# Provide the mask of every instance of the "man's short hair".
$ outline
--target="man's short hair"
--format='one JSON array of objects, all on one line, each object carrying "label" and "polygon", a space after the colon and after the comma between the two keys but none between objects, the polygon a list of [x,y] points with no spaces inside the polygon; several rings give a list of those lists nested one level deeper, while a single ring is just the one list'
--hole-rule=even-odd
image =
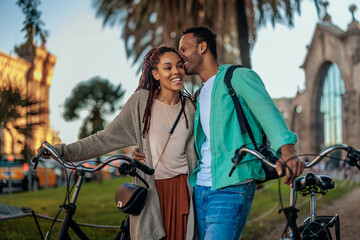
[{"label": "man's short hair", "polygon": [[217,51],[216,36],[212,31],[212,30],[207,27],[203,26],[193,26],[195,27],[186,28],[188,29],[184,30],[182,34],[184,35],[189,33],[193,33],[193,34],[196,39],[197,44],[202,43],[200,42],[205,41],[207,44],[210,51],[216,60],[217,58]]}]

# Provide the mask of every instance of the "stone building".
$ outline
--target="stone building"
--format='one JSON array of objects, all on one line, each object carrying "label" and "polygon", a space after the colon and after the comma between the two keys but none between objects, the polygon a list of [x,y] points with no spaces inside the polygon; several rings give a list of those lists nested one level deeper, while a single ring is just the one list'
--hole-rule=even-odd
[{"label": "stone building", "polygon": [[333,144],[340,143],[344,143],[355,147],[360,148],[360,30],[360,23],[354,18],[355,4],[349,8],[352,15],[352,19],[346,30],[342,30],[332,22],[330,15],[326,14],[322,21],[317,24],[310,45],[307,47],[308,51],[304,61],[301,67],[305,72],[305,90],[299,91],[295,97],[291,99],[285,98],[276,100],[277,105],[284,116],[290,129],[298,135],[298,149],[300,153],[317,153],[326,147]]},{"label": "stone building", "polygon": [[27,95],[30,100],[36,102],[43,111],[39,115],[29,117],[26,119],[18,119],[16,120],[30,123],[38,121],[42,123],[32,130],[31,137],[26,138],[15,130],[12,122],[6,126],[11,130],[11,134],[5,129],[0,128],[1,148],[0,152],[3,154],[10,154],[19,155],[24,148],[25,141],[33,153],[45,139],[51,143],[60,143],[58,133],[50,128],[49,109],[49,91],[56,61],[56,57],[47,51],[44,42],[42,46],[36,46],[32,41],[28,41],[24,44],[14,49],[19,56],[15,57],[0,51],[0,85],[3,87],[7,85],[18,88],[24,97]]}]

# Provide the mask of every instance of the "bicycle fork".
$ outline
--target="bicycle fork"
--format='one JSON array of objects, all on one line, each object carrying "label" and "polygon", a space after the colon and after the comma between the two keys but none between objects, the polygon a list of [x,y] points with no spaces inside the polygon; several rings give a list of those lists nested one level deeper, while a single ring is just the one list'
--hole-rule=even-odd
[{"label": "bicycle fork", "polygon": [[65,213],[63,222],[62,222],[58,236],[58,239],[62,240],[63,239],[70,239],[68,232],[69,226],[80,238],[81,239],[88,239],[88,238],[85,234],[80,228],[79,226],[73,219],[76,209],[76,203],[83,181],[83,179],[84,173],[80,173],[76,183],[74,191],[71,200],[69,204],[64,204]]}]

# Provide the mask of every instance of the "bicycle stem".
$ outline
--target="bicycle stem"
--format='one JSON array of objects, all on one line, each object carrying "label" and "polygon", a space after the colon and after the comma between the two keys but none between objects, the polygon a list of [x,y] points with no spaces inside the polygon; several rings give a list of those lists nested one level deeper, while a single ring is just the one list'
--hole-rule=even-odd
[{"label": "bicycle stem", "polygon": [[75,204],[77,200],[77,198],[79,194],[83,181],[83,175],[84,174],[80,173],[76,183],[75,188],[73,192],[72,199],[71,197],[71,202],[69,202]]}]

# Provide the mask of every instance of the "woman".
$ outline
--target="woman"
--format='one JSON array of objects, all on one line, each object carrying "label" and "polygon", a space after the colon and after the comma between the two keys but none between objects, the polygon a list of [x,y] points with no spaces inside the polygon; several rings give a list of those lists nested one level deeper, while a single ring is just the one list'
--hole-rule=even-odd
[{"label": "woman", "polygon": [[[139,85],[135,93],[131,96],[118,116],[111,122],[107,128],[89,137],[69,145],[61,144],[54,147],[63,156],[71,161],[78,161],[93,158],[118,149],[129,146],[138,146],[139,150],[147,156],[145,164],[155,169],[154,178],[139,172],[139,173],[149,184],[147,203],[139,216],[130,216],[130,235],[132,240],[141,239],[193,239],[195,235],[194,226],[194,216],[191,193],[187,178],[187,173],[194,170],[197,161],[194,149],[193,122],[195,107],[191,100],[185,97],[183,93],[183,87],[185,71],[181,57],[174,48],[164,47],[160,47],[151,49],[144,59]],[[184,109],[173,134],[169,139],[166,148],[163,150],[170,131],[181,109]],[[138,178],[133,178],[133,184],[144,185]]]}]

